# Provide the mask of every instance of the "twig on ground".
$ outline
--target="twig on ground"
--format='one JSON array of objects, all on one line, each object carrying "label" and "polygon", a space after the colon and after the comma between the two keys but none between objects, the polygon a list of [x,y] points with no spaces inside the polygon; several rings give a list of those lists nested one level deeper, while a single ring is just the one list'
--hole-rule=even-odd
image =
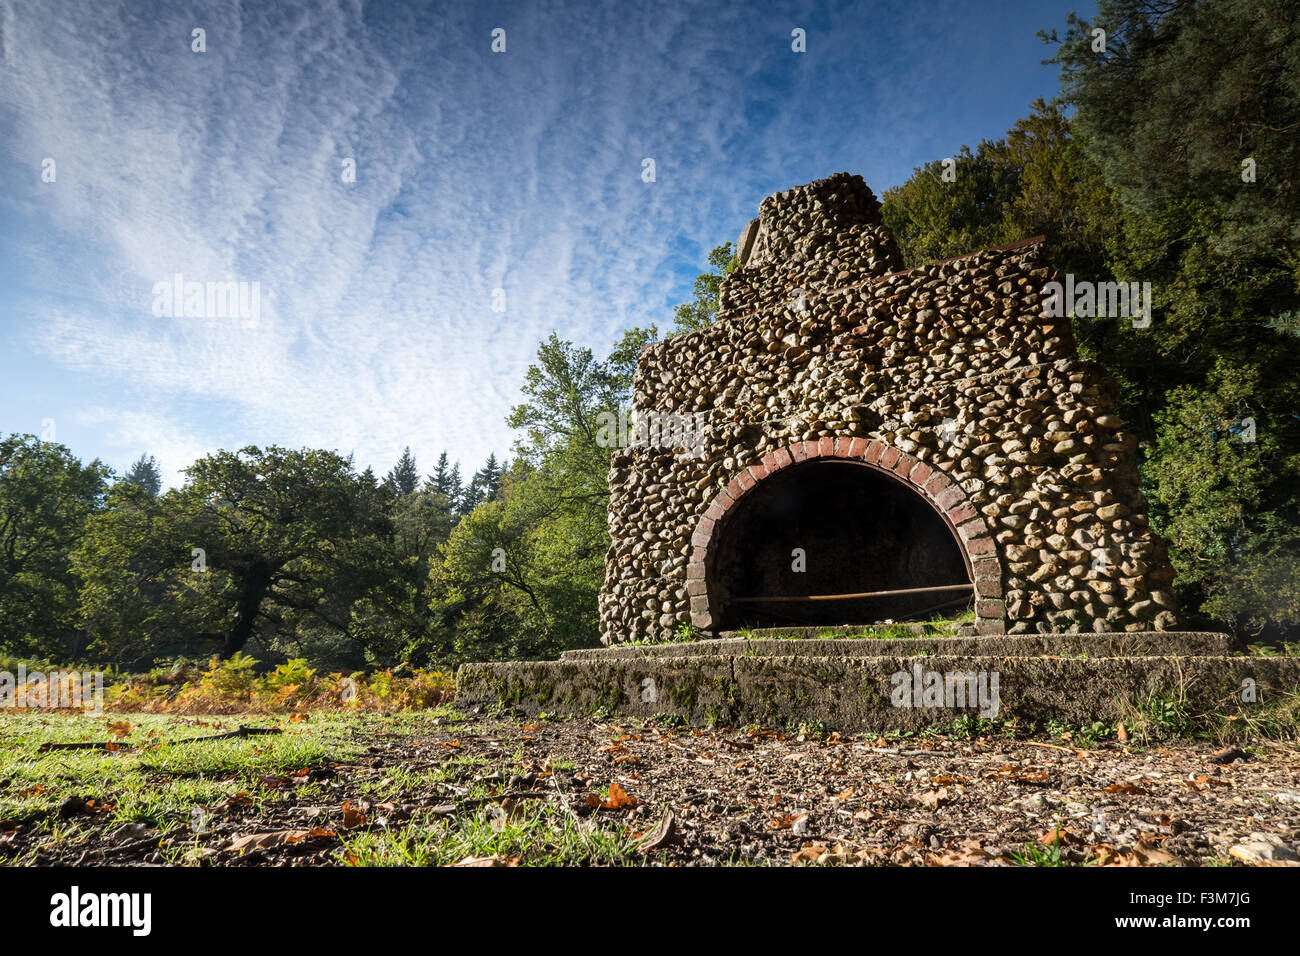
[{"label": "twig on ground", "polygon": [[187,738],[169,742],[177,744],[262,735],[278,735],[283,733],[283,729],[275,728],[263,728],[240,726],[238,730],[219,734]]},{"label": "twig on ground", "polygon": [[99,742],[88,742],[66,743],[46,742],[41,744],[37,749],[37,754],[58,750],[81,750],[114,748],[115,749],[136,749],[136,744],[124,743],[112,741],[101,741]]},{"label": "twig on ground", "polygon": [[[121,749],[136,749],[138,744],[110,741],[65,743],[44,742],[37,749],[37,754],[60,750]],[[177,744],[264,735],[276,735],[284,733],[280,728],[261,728],[242,726],[237,730],[219,734],[187,738],[163,743]]]}]

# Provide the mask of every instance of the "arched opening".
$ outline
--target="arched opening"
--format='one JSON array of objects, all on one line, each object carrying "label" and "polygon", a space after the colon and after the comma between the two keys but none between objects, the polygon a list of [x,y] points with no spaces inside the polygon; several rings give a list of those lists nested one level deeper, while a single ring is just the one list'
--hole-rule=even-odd
[{"label": "arched opening", "polygon": [[793,465],[763,479],[735,503],[713,531],[715,546],[710,549],[708,591],[718,629],[852,624],[925,619],[940,613],[952,615],[973,604],[974,592],[968,563],[951,526],[920,493],[888,472],[851,459],[820,458]]}]

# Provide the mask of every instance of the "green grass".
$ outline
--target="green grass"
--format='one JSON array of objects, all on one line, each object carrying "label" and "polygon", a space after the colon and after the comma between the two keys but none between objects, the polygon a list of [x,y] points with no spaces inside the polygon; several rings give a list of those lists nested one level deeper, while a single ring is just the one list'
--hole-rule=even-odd
[{"label": "green grass", "polygon": [[1277,644],[1261,643],[1252,643],[1247,646],[1247,653],[1253,656],[1270,657],[1293,657],[1300,656],[1300,642],[1291,642],[1283,641]]},{"label": "green grass", "polygon": [[[161,828],[188,822],[194,806],[211,805],[243,792],[256,804],[272,795],[262,779],[332,762],[352,760],[359,754],[354,732],[363,716],[318,716],[297,725],[281,717],[205,718],[201,720],[155,715],[13,715],[3,717],[3,741],[0,751],[0,818],[28,822],[53,835],[59,831],[56,810],[70,796],[90,797],[112,808],[103,820],[109,824],[145,822]],[[283,734],[191,743],[174,741],[237,729],[242,721],[254,726],[280,727]],[[111,752],[99,749],[37,752],[41,743],[109,741],[136,746]],[[129,733],[119,739],[106,726],[122,720],[132,725]]]},{"label": "green grass", "polygon": [[[67,859],[105,842],[105,836],[124,824],[142,823],[164,838],[157,850],[171,865],[199,864],[214,854],[215,848],[192,831],[195,818],[218,819],[233,797],[252,820],[289,802],[301,807],[320,803],[320,819],[297,818],[296,825],[337,829],[338,791],[296,773],[304,769],[323,769],[353,779],[353,801],[358,791],[371,801],[399,804],[452,790],[455,801],[484,801],[484,805],[449,817],[431,813],[428,803],[391,829],[340,831],[332,859],[348,865],[447,865],[472,857],[499,857],[523,865],[627,865],[645,862],[637,853],[629,827],[653,825],[597,813],[583,822],[562,806],[540,800],[518,799],[508,812],[492,798],[499,781],[472,784],[466,792],[457,787],[487,771],[509,769],[480,756],[437,750],[434,764],[378,759],[378,773],[365,775],[366,759],[390,739],[409,743],[436,726],[445,731],[463,717],[446,707],[424,714],[316,714],[297,724],[284,716],[200,718],[153,715],[11,715],[0,721],[0,820],[17,821],[36,839],[31,849],[6,861],[19,865],[34,862],[37,854],[60,849]],[[189,743],[180,740],[238,729],[241,723],[282,729],[282,734]],[[103,809],[64,820],[57,811],[72,796],[94,799]],[[122,749],[38,751],[40,744],[116,741]],[[108,726],[125,720],[131,727],[120,739]],[[557,761],[553,770],[574,771],[573,761]]]},{"label": "green grass", "polygon": [[1063,856],[1059,844],[1028,843],[1024,845],[1021,851],[1012,852],[1011,857],[1014,864],[1020,866],[1051,867],[1086,866],[1088,863],[1076,863]]},{"label": "green grass", "polygon": [[420,824],[413,824],[394,830],[345,835],[337,853],[338,861],[357,866],[432,866],[456,864],[468,858],[492,858],[523,866],[584,865],[631,865],[640,862],[634,843],[622,827],[616,832],[585,826],[558,806],[522,801],[508,815],[498,808]]},{"label": "green grass", "polygon": [[1093,861],[1087,860],[1081,862],[1070,859],[1063,853],[1059,838],[1061,830],[1057,829],[1050,843],[1037,842],[1024,844],[1021,850],[1010,853],[1014,865],[1025,866],[1048,867],[1091,866]]},{"label": "green grass", "polygon": [[[51,714],[16,714],[3,716],[0,750],[0,818],[28,822],[53,835],[59,831],[56,810],[70,796],[91,797],[112,808],[102,820],[110,824],[145,822],[163,829],[175,824],[188,824],[193,807],[216,804],[243,792],[256,805],[277,795],[264,779],[291,774],[302,769],[355,760],[363,750],[358,741],[361,730],[398,732],[419,720],[460,718],[453,710],[442,708],[425,715],[317,714],[298,724],[282,716],[190,718],[143,714],[91,716]],[[282,729],[282,734],[189,743],[182,739],[236,730],[241,724]],[[42,743],[98,742],[135,745],[111,752],[100,749],[37,751]],[[122,720],[131,725],[129,733],[119,738],[107,726]]]}]

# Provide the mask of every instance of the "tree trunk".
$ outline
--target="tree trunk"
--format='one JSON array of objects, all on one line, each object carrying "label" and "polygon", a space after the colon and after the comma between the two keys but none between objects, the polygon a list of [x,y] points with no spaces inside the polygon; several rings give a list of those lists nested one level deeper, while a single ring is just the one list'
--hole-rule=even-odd
[{"label": "tree trunk", "polygon": [[251,635],[260,605],[269,592],[271,583],[271,567],[263,561],[257,561],[250,566],[242,582],[240,596],[237,606],[234,620],[225,633],[221,654],[222,659],[231,657],[242,649]]}]

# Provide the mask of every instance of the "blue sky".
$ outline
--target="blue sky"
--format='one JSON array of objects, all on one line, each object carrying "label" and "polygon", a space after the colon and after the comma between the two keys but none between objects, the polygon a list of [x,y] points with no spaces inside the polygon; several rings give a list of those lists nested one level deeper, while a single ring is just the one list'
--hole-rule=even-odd
[{"label": "blue sky", "polygon": [[[842,170],[860,173],[879,195],[923,163],[1004,133],[1034,98],[1055,93],[1058,78],[1035,31],[1064,25],[1067,11],[1093,12],[1082,2],[691,4],[313,2],[209,3],[0,0],[0,432],[46,432],[84,458],[98,457],[122,471],[143,451],[157,456],[169,484],[199,454],[253,443],[334,448],[383,474],[408,444],[427,472],[442,448],[472,471],[490,452],[507,453],[514,436],[503,424],[539,340],[553,330],[604,355],[624,328],[654,322],[664,329],[715,245],[735,238],[765,195]],[[159,316],[157,286],[180,274],[188,282],[257,284],[257,320],[214,314]],[[807,53],[791,51],[792,29],[806,30]],[[505,53],[491,52],[493,29],[505,29]],[[207,52],[193,52],[193,29],[203,28]],[[641,178],[645,158],[655,160],[655,182]],[[355,182],[344,182],[344,161],[355,161]]]}]

